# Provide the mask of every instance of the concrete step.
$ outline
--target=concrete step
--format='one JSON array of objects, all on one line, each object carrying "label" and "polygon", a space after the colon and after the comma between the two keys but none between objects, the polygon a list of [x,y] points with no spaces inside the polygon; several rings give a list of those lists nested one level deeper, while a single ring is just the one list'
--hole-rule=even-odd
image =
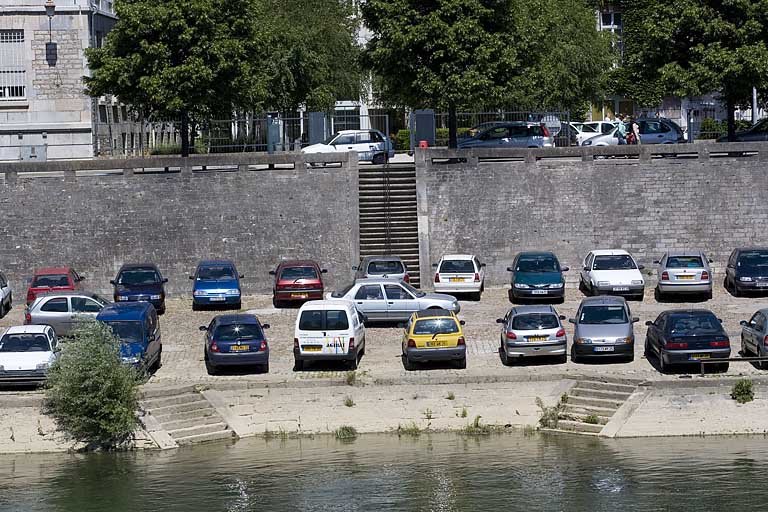
[{"label": "concrete step", "polygon": [[170,421],[164,421],[160,422],[164,429],[168,431],[195,427],[198,426],[208,425],[223,422],[220,416],[214,412],[214,414],[207,415],[199,417],[195,417],[184,419],[178,419]]},{"label": "concrete step", "polygon": [[182,394],[196,393],[195,386],[193,385],[167,386],[148,384],[141,389],[141,401],[148,401],[155,398],[159,398],[179,395]]},{"label": "concrete step", "polygon": [[209,406],[208,408],[203,408],[195,409],[190,411],[158,415],[153,412],[151,414],[157,421],[163,424],[171,423],[177,421],[195,420],[202,421],[206,418],[214,417],[217,418],[219,417],[215,409]]},{"label": "concrete step", "polygon": [[416,243],[412,240],[418,235],[418,229],[414,229],[410,232],[402,230],[394,231],[390,231],[389,237],[386,232],[364,233],[360,233],[360,241],[362,244],[364,240],[366,244],[376,244],[381,243],[385,244],[398,243]]},{"label": "concrete step", "polygon": [[198,401],[172,405],[148,409],[155,417],[161,417],[167,415],[192,411],[203,409],[210,409],[211,407],[210,403],[201,396]]},{"label": "concrete step", "polygon": [[232,439],[234,435],[233,431],[229,430],[222,430],[219,431],[174,439],[178,445],[183,446],[223,440]]},{"label": "concrete step", "polygon": [[571,389],[569,392],[569,396],[611,399],[623,402],[631,395],[631,393],[611,391],[596,389],[576,387]]},{"label": "concrete step", "polygon": [[159,398],[154,398],[142,401],[144,408],[149,410],[172,405],[184,404],[198,401],[202,399],[201,395],[196,392],[187,393]]},{"label": "concrete step", "polygon": [[572,405],[568,403],[563,406],[563,412],[567,414],[586,414],[584,415],[595,414],[604,417],[612,417],[616,410],[617,409],[603,407],[591,406],[582,406]]},{"label": "concrete step", "polygon": [[589,424],[577,421],[561,420],[558,423],[558,429],[575,432],[590,433],[596,434],[602,431],[603,425],[597,424]]},{"label": "concrete step", "polygon": [[624,403],[624,400],[615,400],[569,395],[567,404],[575,406],[599,407],[616,410]]},{"label": "concrete step", "polygon": [[200,425],[197,425],[189,427],[170,430],[167,429],[168,434],[175,440],[187,437],[189,437],[216,432],[222,431],[227,429],[227,425],[221,421],[217,421],[219,422]]},{"label": "concrete step", "polygon": [[636,390],[636,386],[628,384],[610,382],[595,380],[583,379],[585,380],[578,380],[576,387],[581,388],[596,389],[619,392],[628,393],[630,394]]},{"label": "concrete step", "polygon": [[598,424],[603,425],[607,424],[611,417],[601,416],[594,413],[569,413],[563,413],[562,418],[567,421],[575,421],[585,423],[587,418],[593,415],[597,418]]}]

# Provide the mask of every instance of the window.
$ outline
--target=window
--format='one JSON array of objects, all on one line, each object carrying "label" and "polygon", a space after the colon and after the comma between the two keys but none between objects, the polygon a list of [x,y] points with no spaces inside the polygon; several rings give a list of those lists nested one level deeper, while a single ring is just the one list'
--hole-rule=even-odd
[{"label": "window", "polygon": [[22,99],[26,98],[25,83],[24,52],[24,30],[12,30],[2,29],[0,32],[0,101],[5,100],[13,100]]},{"label": "window", "polygon": [[400,274],[404,272],[403,264],[399,261],[373,261],[369,263],[367,273],[370,274],[383,275],[396,274]]},{"label": "window", "polygon": [[626,255],[603,255],[601,256],[596,256],[593,269],[596,270],[627,270],[636,269],[636,265],[630,256]]},{"label": "window", "polygon": [[318,310],[310,311],[303,311],[299,323],[299,329],[309,331],[319,331],[323,329],[323,323],[324,311]]},{"label": "window", "polygon": [[750,252],[742,252],[739,256],[737,266],[744,270],[752,270],[754,271],[768,267],[768,252],[748,251]]},{"label": "window", "polygon": [[33,281],[31,286],[34,288],[59,287],[69,287],[70,285],[69,279],[68,275],[64,274],[62,275],[40,275],[35,277]]},{"label": "window", "polygon": [[5,277],[4,275],[0,273],[0,287],[5,287],[7,286],[7,282]]},{"label": "window", "polygon": [[720,323],[714,315],[709,314],[703,315],[675,315],[670,318],[671,330],[671,334],[686,335],[699,335],[720,334],[722,330]]},{"label": "window", "polygon": [[758,332],[762,332],[764,329],[765,325],[765,321],[766,319],[764,315],[760,313],[758,313],[754,316],[756,316],[755,324],[755,328]]},{"label": "window", "polygon": [[382,300],[384,299],[380,285],[367,285],[361,287],[358,291],[355,297],[356,300]]},{"label": "window", "polygon": [[9,334],[4,336],[0,342],[0,352],[45,352],[51,350],[49,340],[45,334],[33,334],[22,333],[18,334]]},{"label": "window", "polygon": [[345,135],[340,135],[333,141],[333,145],[343,145],[350,144],[350,145],[355,143],[355,138],[354,134],[343,134]]},{"label": "window", "polygon": [[472,260],[444,260],[440,267],[440,273],[474,273],[475,271],[474,264]]},{"label": "window", "polygon": [[511,328],[514,330],[530,330],[555,329],[559,327],[559,320],[555,315],[543,313],[533,313],[527,314],[518,315],[513,318]]},{"label": "window", "polygon": [[409,300],[413,298],[404,289],[397,285],[385,285],[385,290],[387,299],[394,300]]},{"label": "window", "polygon": [[284,280],[314,279],[318,279],[318,275],[315,268],[311,267],[285,267],[281,272],[279,279]]},{"label": "window", "polygon": [[144,331],[142,322],[137,321],[108,321],[107,324],[111,329],[114,335],[123,343],[141,343],[144,339],[143,331]]},{"label": "window", "polygon": [[345,310],[309,310],[302,313],[299,323],[299,329],[309,331],[341,330],[345,330],[349,328],[349,321]]},{"label": "window", "polygon": [[480,138],[483,140],[495,140],[509,137],[509,129],[506,127],[494,127],[484,133]]},{"label": "window", "polygon": [[375,143],[385,142],[381,135],[377,132],[370,132],[370,140]]},{"label": "window", "polygon": [[527,137],[529,134],[529,129],[525,126],[513,126],[509,128],[509,136],[514,138],[517,137]]},{"label": "window", "polygon": [[343,310],[330,310],[326,312],[326,328],[329,330],[345,330],[349,328],[348,318],[346,312]]},{"label": "window", "polygon": [[413,335],[425,335],[448,334],[459,333],[459,328],[456,322],[451,318],[429,319],[417,320],[413,330]]},{"label": "window", "polygon": [[83,297],[72,297],[72,306],[73,312],[80,313],[96,313],[100,312],[103,306],[97,302],[91,299]]},{"label": "window", "polygon": [[553,272],[560,272],[560,268],[556,259],[550,256],[543,256],[539,257],[521,257],[518,261],[515,270],[517,272],[536,272],[540,273]]},{"label": "window", "polygon": [[228,265],[222,265],[214,266],[208,266],[200,267],[198,271],[197,279],[204,280],[212,280],[216,281],[223,280],[233,280],[237,279],[233,268]]},{"label": "window", "polygon": [[231,341],[248,339],[257,340],[263,340],[263,334],[259,325],[255,324],[230,324],[228,325],[222,325],[217,328],[214,335],[215,340],[220,341]]},{"label": "window", "polygon": [[623,306],[591,306],[582,308],[578,323],[585,324],[621,324],[628,323],[626,312]]},{"label": "window", "polygon": [[361,132],[363,133],[358,133],[355,135],[356,141],[356,143],[360,144],[361,143],[371,143],[372,141],[371,137],[370,136],[370,132]]},{"label": "window", "polygon": [[68,312],[68,307],[67,298],[54,298],[49,300],[41,307],[41,311],[46,312]]},{"label": "window", "polygon": [[159,283],[161,279],[157,272],[153,269],[148,267],[146,268],[136,268],[123,270],[118,276],[117,283],[121,285],[133,286]]},{"label": "window", "polygon": [[669,257],[666,264],[666,268],[703,268],[703,263],[701,257],[697,256],[678,256],[674,257]]}]

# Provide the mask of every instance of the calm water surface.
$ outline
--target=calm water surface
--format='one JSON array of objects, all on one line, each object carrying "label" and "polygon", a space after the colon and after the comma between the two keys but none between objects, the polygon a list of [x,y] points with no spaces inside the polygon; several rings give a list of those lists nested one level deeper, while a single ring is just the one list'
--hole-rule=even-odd
[{"label": "calm water surface", "polygon": [[480,438],[443,434],[399,439],[395,436],[364,436],[346,444],[329,437],[283,440],[248,439],[232,444],[214,444],[168,452],[113,454],[0,456],[0,511],[253,511],[327,510],[394,511],[482,511],[486,510],[567,511],[767,510],[768,506],[768,439],[761,437],[726,437],[663,439],[607,440],[581,437],[510,434]]}]

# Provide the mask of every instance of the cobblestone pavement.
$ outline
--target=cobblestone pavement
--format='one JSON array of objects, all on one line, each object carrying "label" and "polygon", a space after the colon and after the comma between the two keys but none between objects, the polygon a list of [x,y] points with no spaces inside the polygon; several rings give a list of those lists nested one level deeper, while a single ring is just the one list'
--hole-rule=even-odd
[{"label": "cobblestone pavement", "polygon": [[[430,366],[414,372],[405,372],[400,359],[402,330],[396,327],[376,327],[367,329],[366,354],[361,360],[356,377],[363,381],[398,382],[439,382],[459,377],[507,380],[546,380],[569,375],[601,375],[632,379],[679,379],[681,374],[663,376],[655,369],[656,360],[650,361],[643,356],[643,343],[646,330],[645,321],[655,319],[658,313],[666,309],[694,307],[711,309],[721,318],[731,339],[732,355],[736,357],[740,346],[740,320],[748,319],[756,309],[768,307],[768,297],[734,298],[718,284],[712,300],[704,302],[656,303],[651,290],[647,290],[644,302],[629,302],[633,315],[641,317],[635,328],[636,342],[634,363],[599,361],[595,363],[559,364],[548,359],[535,360],[510,367],[503,367],[498,354],[499,325],[494,322],[511,307],[507,297],[507,288],[487,289],[481,302],[463,301],[460,317],[466,321],[465,332],[468,350],[467,370],[459,370],[448,367]],[[272,325],[267,332],[271,350],[271,372],[265,375],[253,373],[247,369],[208,377],[203,361],[203,336],[198,327],[207,324],[219,311],[192,312],[190,298],[175,298],[168,301],[166,314],[161,317],[163,344],[163,366],[150,380],[150,384],[167,385],[206,382],[248,381],[268,384],[325,378],[346,378],[346,368],[340,365],[318,365],[301,372],[293,372],[293,332],[297,309],[273,309],[270,295],[244,296],[243,309],[255,312],[262,322]],[[574,316],[583,294],[574,289],[568,289],[565,303],[555,306],[560,313],[570,317]],[[23,305],[17,305],[0,323],[2,327],[20,324],[23,319]],[[728,375],[768,373],[762,372],[749,363],[732,363]],[[573,331],[571,324],[565,323],[570,345]],[[698,372],[698,367],[688,370]]]}]

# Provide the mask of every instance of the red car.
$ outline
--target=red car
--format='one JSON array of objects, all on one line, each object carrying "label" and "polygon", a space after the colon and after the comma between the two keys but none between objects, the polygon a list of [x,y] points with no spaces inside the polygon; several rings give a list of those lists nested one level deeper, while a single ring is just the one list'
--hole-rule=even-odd
[{"label": "red car", "polygon": [[276,276],[273,287],[273,303],[276,308],[287,304],[296,303],[302,303],[308,300],[322,300],[324,289],[322,274],[327,273],[327,269],[321,269],[316,262],[309,260],[291,260],[281,262],[276,270],[270,271],[270,275]]},{"label": "red car", "polygon": [[38,269],[35,273],[30,282],[26,297],[26,304],[29,305],[34,301],[39,293],[47,293],[53,291],[72,291],[82,289],[81,283],[85,278],[69,267],[54,267]]}]

